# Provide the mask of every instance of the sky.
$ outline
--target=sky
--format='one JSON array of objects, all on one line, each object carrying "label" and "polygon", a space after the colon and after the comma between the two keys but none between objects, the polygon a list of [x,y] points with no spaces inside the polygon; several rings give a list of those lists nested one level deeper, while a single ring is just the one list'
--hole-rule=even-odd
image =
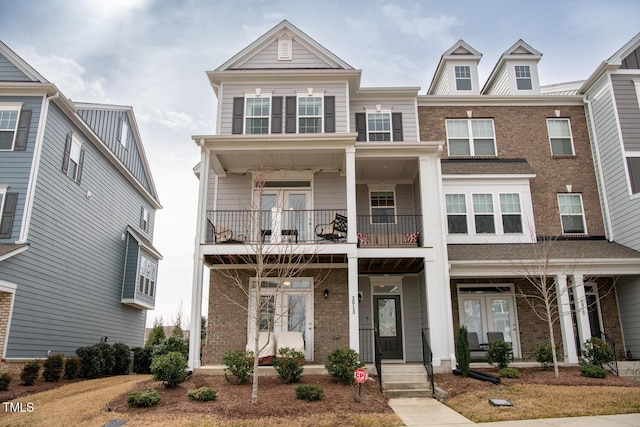
[{"label": "sky", "polygon": [[281,0],[0,0],[0,39],[73,101],[132,105],[163,210],[157,211],[153,243],[164,256],[158,271],[156,309],[147,313],[147,326],[162,317],[164,324],[173,324],[178,313],[182,313],[183,327],[189,327],[198,182],[192,170],[201,158],[191,135],[215,134],[216,98],[204,72],[214,70],[285,18],[355,69],[362,69],[362,87],[419,86],[426,93],[441,55],[460,38],[483,54],[478,70],[481,87],[502,53],[520,38],[544,55],[539,64],[540,84],[545,85],[586,79],[603,62],[639,32],[640,1],[634,0],[538,0],[534,2],[458,0],[454,1],[331,0],[323,1]]}]

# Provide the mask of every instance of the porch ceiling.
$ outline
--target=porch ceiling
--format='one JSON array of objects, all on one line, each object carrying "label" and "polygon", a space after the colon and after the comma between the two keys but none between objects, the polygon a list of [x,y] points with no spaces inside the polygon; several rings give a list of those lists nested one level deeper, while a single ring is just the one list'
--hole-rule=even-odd
[{"label": "porch ceiling", "polygon": [[302,152],[263,150],[265,151],[249,151],[229,152],[215,155],[219,163],[226,172],[237,173],[244,173],[251,170],[263,170],[267,171],[276,170],[342,170],[344,167],[344,152],[334,152],[310,150]]},{"label": "porch ceiling", "polygon": [[423,258],[363,258],[358,261],[359,267],[358,274],[384,274],[405,273],[416,274],[423,270]]},{"label": "porch ceiling", "polygon": [[376,181],[401,182],[412,182],[416,175],[418,164],[416,159],[394,158],[356,158],[356,178],[357,182]]}]

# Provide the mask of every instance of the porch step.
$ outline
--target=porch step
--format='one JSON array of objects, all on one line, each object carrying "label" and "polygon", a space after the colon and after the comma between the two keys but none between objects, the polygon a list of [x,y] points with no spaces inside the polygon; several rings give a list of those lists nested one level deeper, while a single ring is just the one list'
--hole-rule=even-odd
[{"label": "porch step", "polygon": [[406,365],[382,365],[382,386],[384,395],[390,398],[421,397],[433,397],[430,383],[426,372],[423,366],[419,364],[410,364]]}]

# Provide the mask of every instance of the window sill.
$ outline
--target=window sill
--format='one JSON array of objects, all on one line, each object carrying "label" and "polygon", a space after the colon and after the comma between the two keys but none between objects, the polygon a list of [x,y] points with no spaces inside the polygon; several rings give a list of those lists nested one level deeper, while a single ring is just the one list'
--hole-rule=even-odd
[{"label": "window sill", "polygon": [[578,157],[574,154],[572,155],[552,155],[552,158],[555,159],[574,159]]}]

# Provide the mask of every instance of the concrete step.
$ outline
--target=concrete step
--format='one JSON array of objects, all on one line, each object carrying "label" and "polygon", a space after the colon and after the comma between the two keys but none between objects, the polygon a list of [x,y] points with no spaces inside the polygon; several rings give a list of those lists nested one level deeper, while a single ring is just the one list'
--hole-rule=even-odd
[{"label": "concrete step", "polygon": [[383,382],[383,390],[410,390],[423,389],[430,388],[430,382],[426,381],[410,382]]},{"label": "concrete step", "polygon": [[392,382],[411,382],[418,381],[427,377],[425,372],[421,373],[401,374],[395,374],[385,373],[383,370],[382,380]]},{"label": "concrete step", "polygon": [[409,374],[413,373],[420,374],[425,374],[425,367],[421,364],[382,364],[381,368],[383,376],[388,373],[391,374]]},{"label": "concrete step", "polygon": [[429,398],[433,396],[431,389],[424,389],[402,390],[383,390],[383,394],[388,398],[415,398],[420,397]]}]

